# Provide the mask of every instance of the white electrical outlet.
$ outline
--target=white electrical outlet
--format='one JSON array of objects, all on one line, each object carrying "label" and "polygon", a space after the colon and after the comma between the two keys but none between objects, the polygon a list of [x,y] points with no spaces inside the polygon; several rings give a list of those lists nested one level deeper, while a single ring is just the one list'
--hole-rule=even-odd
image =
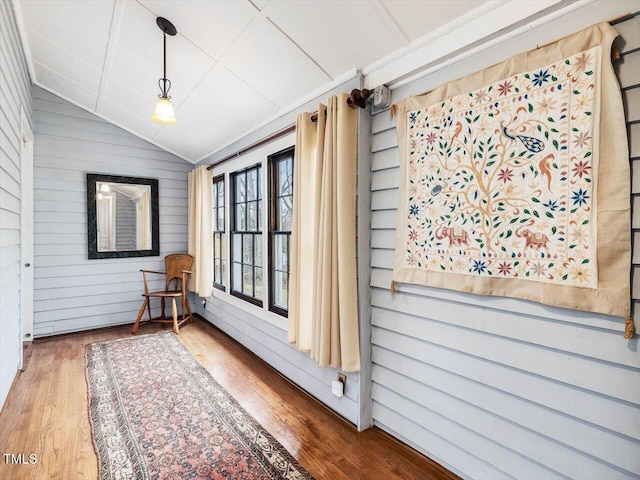
[{"label": "white electrical outlet", "polygon": [[342,397],[344,393],[344,386],[342,382],[338,380],[333,380],[332,383],[332,394],[337,397]]}]

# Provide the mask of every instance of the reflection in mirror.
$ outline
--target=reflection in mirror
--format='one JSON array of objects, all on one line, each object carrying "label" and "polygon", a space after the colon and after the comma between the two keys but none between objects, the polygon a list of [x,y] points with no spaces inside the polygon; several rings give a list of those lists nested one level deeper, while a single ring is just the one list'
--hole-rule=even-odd
[{"label": "reflection in mirror", "polygon": [[97,182],[96,186],[97,192],[97,221],[98,251],[114,251],[147,250],[151,248],[151,187],[147,185],[124,184],[111,182]]},{"label": "reflection in mirror", "polygon": [[150,179],[104,175],[87,174],[87,188],[89,235],[89,258],[115,258],[141,256],[153,256],[159,254],[158,235],[158,203],[157,180]]}]

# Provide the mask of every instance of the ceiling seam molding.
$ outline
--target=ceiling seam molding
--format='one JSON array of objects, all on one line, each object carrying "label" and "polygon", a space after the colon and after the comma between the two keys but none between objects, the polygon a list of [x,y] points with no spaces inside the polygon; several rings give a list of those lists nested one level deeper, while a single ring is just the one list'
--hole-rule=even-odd
[{"label": "ceiling seam molding", "polygon": [[499,8],[490,9],[481,15],[476,15],[476,10],[469,12],[474,14],[472,20],[468,21],[463,17],[455,21],[460,24],[444,33],[435,31],[430,34],[431,40],[421,45],[411,45],[407,48],[396,52],[390,56],[365,68],[365,84],[370,88],[384,84],[395,88],[394,82],[411,73],[428,65],[449,60],[449,56],[459,50],[465,49],[478,42],[484,42],[486,38],[495,33],[516,27],[518,23],[551,8],[561,8],[566,4],[566,0],[536,0],[525,2],[518,2],[518,8],[509,9],[509,3],[500,2]]},{"label": "ceiling seam molding", "polygon": [[[530,16],[513,25],[514,28],[506,28],[501,31],[505,32],[492,38],[486,38],[479,41],[474,45],[469,45],[451,53],[449,58],[440,62],[433,62],[418,69],[389,81],[389,88],[395,89],[406,85],[418,79],[434,73],[458,62],[477,54],[482,51],[515,38],[528,31],[554,21],[574,12],[583,11],[580,20],[574,18],[577,30],[587,27],[600,20],[601,16],[597,11],[602,2],[598,0],[563,0],[558,8],[546,9],[547,13],[541,12]],[[625,0],[617,2],[615,18],[608,19],[611,21],[632,12],[637,6],[637,0]],[[554,37],[544,44],[558,39]],[[537,48],[544,46],[540,44]]]},{"label": "ceiling seam molding", "polygon": [[[79,84],[65,75],[58,71],[53,70],[48,66],[33,60],[30,46],[23,21],[19,21],[18,26],[19,32],[25,46],[25,56],[29,56],[27,62],[31,75],[31,79],[33,84],[42,88],[57,96],[66,100],[74,105],[111,123],[138,137],[143,139],[164,150],[176,155],[176,153],[151,141],[138,133],[124,127],[111,119],[104,116],[98,112],[98,106],[101,96],[101,92],[97,92],[91,89]],[[96,108],[92,109],[80,104],[54,89],[44,85],[36,76],[34,66],[36,63],[42,68],[54,73],[79,89],[86,91],[97,96],[96,104]],[[100,73],[100,82],[99,91],[104,87],[104,66],[107,59],[108,52],[105,53],[105,60],[102,71],[98,70],[95,66],[90,64],[83,59],[78,57],[61,46],[42,36],[36,32],[31,32],[36,36],[40,38],[54,47],[64,52],[77,62],[85,65],[93,70]],[[122,0],[115,0],[114,5],[115,10],[117,3],[122,3]],[[110,33],[108,42],[115,38]],[[110,43],[107,43],[107,51],[110,47]],[[187,160],[181,155],[177,155],[181,158]],[[13,1],[19,5],[18,0]],[[112,23],[114,16],[112,13]]]},{"label": "ceiling seam molding", "polygon": [[96,101],[95,111],[100,111],[103,104],[106,85],[109,80],[109,73],[110,73],[116,48],[116,42],[118,35],[124,9],[124,0],[115,0],[109,34],[108,42],[104,60],[101,79],[99,88],[98,97]]},{"label": "ceiling seam molding", "polygon": [[361,71],[357,68],[338,76],[329,84],[325,84],[319,89],[307,95],[300,100],[284,108],[280,111],[251,128],[238,135],[234,138],[217,148],[207,153],[192,163],[196,164],[207,158],[212,156],[246,137],[256,131],[274,121],[290,113],[316,98],[321,96],[352,79],[361,75]]},{"label": "ceiling seam molding", "polygon": [[[157,147],[162,150],[172,154],[181,159],[191,164],[195,163],[172,149],[158,144],[154,141],[146,136],[133,131],[127,127],[118,122],[106,117],[102,114],[98,112],[90,110],[86,107],[71,99],[65,95],[37,81],[33,84],[52,94],[59,97],[73,105],[96,116],[109,123],[116,126],[129,133]],[[78,86],[78,84],[69,79],[68,80]]]},{"label": "ceiling seam molding", "polygon": [[[181,37],[188,42],[195,48],[203,54],[211,59],[215,62],[219,62],[215,58],[193,41],[182,33],[181,31],[177,31],[177,35]],[[138,0],[136,1],[139,5],[157,18],[163,16],[158,14],[153,11],[146,5]],[[122,0],[114,0],[117,1],[124,1]]]},{"label": "ceiling seam molding", "polygon": [[[395,62],[405,56],[434,43],[437,40],[449,35],[453,36],[457,32],[461,29],[466,27],[469,22],[475,19],[488,16],[497,9],[502,7],[512,0],[491,0],[471,10],[465,14],[446,24],[416,39],[407,45],[396,50],[363,68],[366,77],[370,73],[383,68]],[[377,85],[382,85],[382,82]]]},{"label": "ceiling seam molding", "polygon": [[19,0],[12,0],[12,4],[16,19],[17,26],[25,57],[26,57],[28,71],[32,81],[35,82],[36,78],[35,71],[32,60],[32,55],[25,28],[24,16],[23,16]]},{"label": "ceiling seam molding", "polygon": [[333,77],[304,49],[291,37],[280,28],[271,18],[267,18],[267,21],[274,27],[292,43],[304,55],[325,74],[329,79],[333,80]]},{"label": "ceiling seam molding", "polygon": [[257,10],[257,14],[242,30],[233,40],[221,55],[219,61],[224,63],[225,57],[227,57],[230,51],[239,44],[247,39],[257,28],[263,21],[268,19],[268,15],[273,9],[274,2],[269,3],[261,10],[258,8],[251,2],[250,3]]},{"label": "ceiling seam molding", "polygon": [[[542,17],[510,30],[505,33],[494,38],[478,41],[474,47],[472,44],[452,52],[446,60],[433,62],[421,68],[408,73],[398,78],[389,86],[392,90],[403,86],[468,58],[494,46],[505,42],[518,36],[529,29],[548,23],[571,12],[579,9],[597,0],[572,0],[572,5],[561,10],[556,10],[551,14]],[[580,4],[577,2],[585,2]]]},{"label": "ceiling seam molding", "polygon": [[[33,60],[34,65],[37,65],[43,69],[45,69],[57,75],[61,78],[72,84],[78,88],[97,96],[97,92],[90,88],[86,86],[80,84],[74,80],[65,75],[38,61]],[[41,86],[41,82],[35,80],[34,84]],[[81,107],[84,109],[93,113],[93,110],[91,110],[87,107]],[[73,103],[80,106],[77,102]]]},{"label": "ceiling seam molding", "polygon": [[[94,65],[91,64],[85,60],[72,53],[63,47],[51,41],[51,40],[32,30],[29,30],[29,33],[50,45],[54,48],[59,50],[63,52],[67,55],[71,57],[77,62],[82,64],[88,68],[96,72],[97,74],[102,75],[102,71]],[[69,78],[58,71],[45,66],[42,62],[35,60],[32,61],[60,75],[67,79]],[[83,88],[91,91],[97,94],[97,92],[92,89],[87,87],[83,87]]]},{"label": "ceiling seam molding", "polygon": [[406,34],[387,10],[380,0],[368,0],[369,4],[388,29],[400,43],[401,45],[408,46],[411,42],[409,36]]},{"label": "ceiling seam molding", "polygon": [[252,1],[248,2],[256,9],[258,13],[229,44],[225,51],[221,55],[218,61],[226,70],[238,80],[246,85],[258,95],[278,110],[278,105],[259,91],[245,81],[229,68],[226,67],[225,60],[231,51],[240,43],[246,41],[248,37],[252,34],[263,21],[268,20],[268,15],[273,9],[274,2],[270,1],[261,11]]}]

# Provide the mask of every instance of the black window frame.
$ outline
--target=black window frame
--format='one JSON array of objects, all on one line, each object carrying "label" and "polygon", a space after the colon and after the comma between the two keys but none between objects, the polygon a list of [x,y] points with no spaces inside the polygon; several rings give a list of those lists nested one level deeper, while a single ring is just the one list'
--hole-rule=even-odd
[{"label": "black window frame", "polygon": [[[222,268],[224,264],[228,267],[228,248],[224,248],[226,239],[226,231],[225,226],[227,210],[226,209],[226,182],[225,175],[223,174],[213,178],[212,183],[213,194],[212,203],[212,215],[213,257],[213,287],[222,291],[226,291],[226,268]],[[220,282],[216,282],[216,276],[215,272],[216,260],[220,261]],[[220,256],[217,258],[215,248],[216,236],[220,237]],[[222,183],[223,189],[222,204],[219,203],[218,187],[216,185]],[[223,212],[222,225],[218,223],[218,212],[221,208]]]},{"label": "black window frame", "polygon": [[[258,306],[262,307],[265,294],[264,269],[265,261],[263,252],[261,265],[256,265],[255,252],[256,236],[260,236],[261,243],[263,238],[262,211],[264,199],[262,195],[262,164],[261,162],[230,174],[229,186],[231,195],[231,223],[229,243],[229,294]],[[235,290],[234,264],[239,263],[235,261],[235,235],[241,235],[241,251],[240,256],[242,291]],[[247,200],[246,180],[249,172],[257,170],[257,188],[255,200]],[[256,210],[257,217],[256,222],[257,230],[248,230],[248,203],[257,201]],[[251,266],[253,283],[252,287],[253,295],[244,294],[244,266]],[[252,237],[251,263],[244,263],[244,239],[247,234]],[[237,180],[240,175],[245,175],[245,200],[238,203]],[[262,270],[262,298],[255,298],[256,272],[258,268]],[[244,204],[244,216],[245,230],[239,230],[237,223],[239,204]]]},{"label": "black window frame", "polygon": [[[268,241],[268,267],[269,289],[268,287],[269,310],[281,316],[288,318],[288,313],[289,297],[288,292],[291,267],[290,265],[291,245],[291,230],[285,230],[279,229],[279,202],[280,198],[291,197],[291,215],[293,215],[293,180],[295,165],[295,147],[292,146],[273,154],[268,157],[269,179],[268,206],[269,210]],[[275,304],[276,282],[275,283],[276,272],[285,273],[287,278],[287,309],[283,308]],[[281,195],[279,191],[279,164],[284,161],[290,161],[291,163],[291,193],[287,194]],[[275,254],[276,236],[281,235],[286,236],[287,250],[287,254],[286,271],[277,269],[276,268]]]}]

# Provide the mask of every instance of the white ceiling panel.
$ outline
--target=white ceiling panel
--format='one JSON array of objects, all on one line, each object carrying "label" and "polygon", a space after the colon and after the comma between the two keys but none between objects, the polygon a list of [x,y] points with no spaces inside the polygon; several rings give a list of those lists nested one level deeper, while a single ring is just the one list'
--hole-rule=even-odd
[{"label": "white ceiling panel", "polygon": [[483,0],[431,0],[427,1],[421,0],[381,0],[382,5],[411,42],[428,32],[448,23],[487,2]]},{"label": "white ceiling panel", "polygon": [[386,25],[375,10],[365,1],[314,1],[306,0],[293,2],[287,1],[278,2],[268,15],[280,28],[327,72],[334,78],[356,66],[365,66],[401,47],[405,46]]},{"label": "white ceiling panel", "polygon": [[[131,1],[125,3],[113,60],[108,75],[142,94],[154,99],[159,93],[158,80],[163,74],[163,35],[156,23],[156,17],[139,3]],[[201,50],[178,33],[178,36],[167,36],[167,76],[172,82],[170,94],[175,105],[179,105],[216,62]]]},{"label": "white ceiling panel", "polygon": [[147,117],[143,117],[136,115],[120,106],[120,104],[113,103],[107,100],[102,101],[99,113],[104,117],[108,118],[115,123],[125,128],[130,131],[138,134],[138,136],[151,140],[160,129],[161,125],[150,120],[151,112]]},{"label": "white ceiling panel", "polygon": [[160,130],[156,135],[154,142],[172,152],[176,153],[186,159],[200,159],[206,152],[193,146],[193,144],[187,141],[178,133],[172,129],[175,125],[170,126],[162,126]]},{"label": "white ceiling panel", "polygon": [[[143,118],[149,121],[154,111],[155,105],[158,99],[155,92],[148,92],[148,95],[143,95],[123,84],[111,78],[106,81],[102,95],[102,100],[118,105],[125,110],[140,118]],[[149,122],[151,126],[155,126],[158,130],[161,125],[154,122]],[[104,115],[105,113],[100,106],[97,112]]]},{"label": "white ceiling panel", "polygon": [[[33,60],[54,70],[61,75],[95,92],[99,91],[102,74],[102,66],[97,68],[69,53],[47,39],[32,31],[28,31],[28,36]],[[96,105],[85,105],[85,107],[93,108]]]},{"label": "white ceiling panel", "polygon": [[[182,0],[178,2],[171,0],[143,0],[141,3],[156,15],[170,19],[179,33],[201,48],[214,59],[219,60],[238,36],[258,14],[258,10],[249,1],[227,0]],[[197,16],[192,14],[198,12]]]},{"label": "white ceiling panel", "polygon": [[251,125],[255,125],[276,114],[278,110],[275,106],[226,69],[218,66],[208,75],[176,113],[179,122],[175,130],[199,148],[209,152],[215,145],[222,145],[237,136]]},{"label": "white ceiling panel", "polygon": [[[499,8],[503,31],[516,28],[522,20],[520,0],[96,0],[0,0],[13,2],[35,83],[192,162],[219,150],[270,119],[277,118],[346,80],[359,68],[369,72],[365,82],[371,81],[380,69],[392,69],[395,79],[419,67],[403,67],[398,60],[417,52],[444,32],[451,38],[475,38],[474,42],[483,40],[488,25],[492,25],[490,9]],[[155,21],[160,15],[176,25],[178,35],[167,38],[167,76],[172,82],[171,95],[178,122],[172,126],[162,126],[153,122],[151,116],[160,90],[157,83],[163,74],[163,35]],[[538,9],[550,15],[572,4],[564,0],[545,0]],[[464,28],[477,17],[486,21],[474,37]],[[526,18],[537,17],[537,9]]]},{"label": "white ceiling panel", "polygon": [[36,62],[32,62],[37,80],[48,89],[59,94],[77,104],[84,107],[88,110],[93,111],[98,97],[97,93],[79,84],[72,81],[47,67]]},{"label": "white ceiling panel", "polygon": [[114,0],[57,1],[45,0],[20,1],[20,6],[27,30],[35,32],[88,63],[97,68],[102,69],[109,35],[114,4]]},{"label": "white ceiling panel", "polygon": [[222,60],[225,66],[268,99],[281,107],[287,106],[296,100],[317,89],[332,79],[324,72],[302,51],[269,21],[265,19],[256,26],[249,36],[244,38],[243,42],[234,46]]}]

